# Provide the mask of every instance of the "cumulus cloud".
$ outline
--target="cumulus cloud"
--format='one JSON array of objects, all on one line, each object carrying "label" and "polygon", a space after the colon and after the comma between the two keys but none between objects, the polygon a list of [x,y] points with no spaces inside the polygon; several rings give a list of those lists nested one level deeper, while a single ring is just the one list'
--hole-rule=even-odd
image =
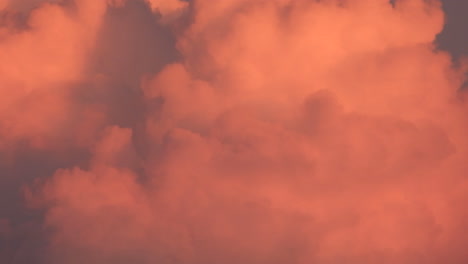
[{"label": "cumulus cloud", "polygon": [[22,1],[31,7],[19,9],[0,1],[3,16],[8,17],[0,32],[0,84],[3,94],[0,110],[0,148],[4,157],[1,184],[23,195],[23,199],[7,206],[9,213],[0,216],[0,241],[11,245],[0,249],[0,258],[13,263],[233,263],[321,263],[465,263],[468,257],[464,249],[467,209],[466,156],[468,152],[466,102],[462,88],[467,67],[460,58],[455,65],[450,53],[437,49],[434,42],[444,25],[444,13],[439,1],[285,0],[101,1],[77,0],[73,1]]}]

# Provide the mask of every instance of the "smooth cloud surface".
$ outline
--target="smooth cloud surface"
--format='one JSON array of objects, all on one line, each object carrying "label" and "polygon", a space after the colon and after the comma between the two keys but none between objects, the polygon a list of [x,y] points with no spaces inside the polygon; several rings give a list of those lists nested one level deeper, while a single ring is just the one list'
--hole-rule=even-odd
[{"label": "smooth cloud surface", "polygon": [[[466,263],[466,225],[468,132],[466,96],[462,89],[468,64],[454,64],[449,53],[435,49],[434,40],[444,25],[444,15],[439,1],[329,0],[208,0],[44,1],[31,1],[16,5],[0,0],[2,27],[0,31],[0,113],[1,187],[14,202],[2,202],[6,212],[0,216],[0,258],[8,263],[91,263],[235,264],[312,263],[324,264],[407,263]],[[19,193],[24,197],[22,201],[12,197]]]}]

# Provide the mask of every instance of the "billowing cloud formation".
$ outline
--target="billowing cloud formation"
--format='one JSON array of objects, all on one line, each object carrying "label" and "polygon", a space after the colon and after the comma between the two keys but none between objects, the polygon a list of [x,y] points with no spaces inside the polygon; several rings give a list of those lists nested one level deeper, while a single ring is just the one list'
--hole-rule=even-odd
[{"label": "billowing cloud formation", "polygon": [[0,110],[0,147],[6,159],[1,164],[4,186],[22,186],[23,203],[5,204],[9,213],[0,216],[0,241],[9,245],[0,249],[0,257],[11,263],[165,263],[265,263],[357,263],[467,263],[465,245],[467,187],[468,123],[465,91],[460,89],[465,81],[467,65],[435,47],[434,40],[444,25],[444,15],[439,1],[329,0],[285,0],[103,1],[77,0],[73,1],[25,1],[22,9],[3,3],[0,50],[0,82],[3,95]]}]

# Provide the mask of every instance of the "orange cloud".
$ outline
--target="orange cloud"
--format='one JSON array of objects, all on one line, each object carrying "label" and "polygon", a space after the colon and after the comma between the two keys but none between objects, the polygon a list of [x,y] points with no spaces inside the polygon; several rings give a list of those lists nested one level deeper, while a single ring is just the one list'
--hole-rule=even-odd
[{"label": "orange cloud", "polygon": [[60,134],[70,111],[69,85],[82,79],[87,55],[93,47],[96,33],[99,29],[100,21],[105,10],[105,3],[100,4],[93,1],[76,1],[76,14],[72,15],[69,10],[59,5],[45,3],[32,10],[27,18],[25,28],[20,28],[4,36],[0,44],[0,80],[3,96],[0,111],[2,145],[21,140],[29,140],[34,145],[43,147]]},{"label": "orange cloud", "polygon": [[[1,145],[14,150],[17,142],[24,140],[45,152],[62,149],[47,178],[33,177],[38,181],[25,192],[29,206],[43,211],[40,218],[47,230],[45,263],[324,263],[465,263],[468,258],[464,250],[467,182],[465,175],[468,150],[466,108],[461,87],[466,79],[466,64],[454,65],[449,53],[435,49],[434,39],[444,26],[444,14],[438,1],[329,0],[325,1],[290,0],[162,1],[102,1],[80,0],[75,7],[49,3],[32,10],[27,20],[29,27],[10,30],[0,45],[0,79],[5,103],[0,106]],[[10,220],[2,221],[9,234],[16,234]]]},{"label": "orange cloud", "polygon": [[164,17],[164,15],[168,15],[172,13],[177,12],[184,9],[188,7],[188,3],[187,1],[175,0],[148,0],[153,10],[158,10]]}]

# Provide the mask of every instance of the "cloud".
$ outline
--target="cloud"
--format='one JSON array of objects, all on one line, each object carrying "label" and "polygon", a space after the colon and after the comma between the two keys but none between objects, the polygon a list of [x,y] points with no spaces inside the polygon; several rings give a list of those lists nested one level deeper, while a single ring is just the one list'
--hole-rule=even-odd
[{"label": "cloud", "polygon": [[156,11],[161,13],[162,16],[169,16],[180,12],[187,8],[189,4],[188,1],[174,0],[147,0],[150,4],[152,9]]},{"label": "cloud", "polygon": [[[10,262],[32,263],[266,263],[466,263],[465,223],[467,138],[466,105],[461,87],[466,79],[463,59],[455,65],[450,54],[437,49],[433,41],[444,26],[444,14],[438,1],[335,1],[277,0],[207,1],[103,1],[77,0],[73,2],[42,3],[13,16],[26,18],[23,26],[11,22],[4,27],[0,48],[0,83],[3,95],[0,111],[0,146],[6,158],[1,165],[3,186],[22,186],[24,199],[8,206],[10,214],[0,215],[0,239],[11,244],[27,240],[30,244],[0,250],[0,257]],[[13,14],[10,5],[4,12]],[[29,216],[16,213],[19,208]]]},{"label": "cloud", "polygon": [[8,5],[9,1],[7,0],[1,0],[0,3],[0,10],[4,10]]},{"label": "cloud", "polygon": [[70,111],[67,85],[81,79],[83,70],[85,66],[87,53],[92,49],[94,40],[100,25],[100,21],[104,11],[104,4],[92,4],[88,1],[78,1],[76,5],[76,13],[73,17],[65,7],[54,4],[45,3],[30,11],[25,23],[26,28],[15,31],[3,37],[0,47],[0,57],[2,61],[0,69],[3,97],[0,112],[2,117],[1,130],[2,145],[8,144],[22,140],[28,141],[34,146],[43,148],[51,142],[53,137],[58,137]]}]

